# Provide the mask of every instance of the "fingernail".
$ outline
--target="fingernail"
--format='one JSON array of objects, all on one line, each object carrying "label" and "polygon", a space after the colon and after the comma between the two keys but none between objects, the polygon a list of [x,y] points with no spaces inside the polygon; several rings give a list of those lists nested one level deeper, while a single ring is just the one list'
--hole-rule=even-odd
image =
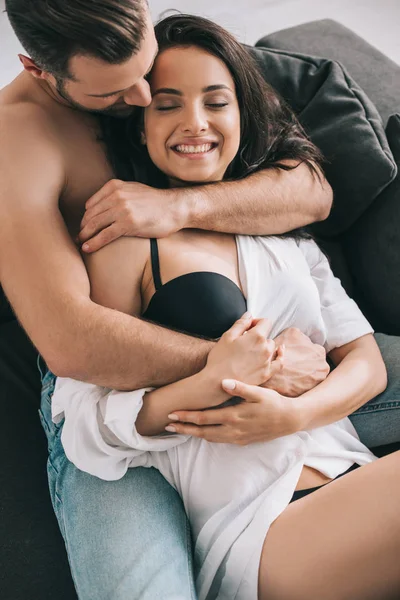
[{"label": "fingernail", "polygon": [[174,421],[178,421],[179,419],[178,415],[174,414],[174,413],[168,415],[168,418]]},{"label": "fingernail", "polygon": [[247,311],[243,314],[242,318],[245,319],[249,319],[251,317],[251,313],[248,311]]},{"label": "fingernail", "polygon": [[82,249],[85,251],[89,251],[90,248],[88,244],[84,243],[86,244],[83,244]]},{"label": "fingernail", "polygon": [[169,426],[165,427],[165,429],[166,431],[175,433],[176,432],[176,428],[172,426]]},{"label": "fingernail", "polygon": [[234,390],[236,386],[236,382],[234,380],[228,379],[224,379],[222,382],[223,387],[228,390]]}]

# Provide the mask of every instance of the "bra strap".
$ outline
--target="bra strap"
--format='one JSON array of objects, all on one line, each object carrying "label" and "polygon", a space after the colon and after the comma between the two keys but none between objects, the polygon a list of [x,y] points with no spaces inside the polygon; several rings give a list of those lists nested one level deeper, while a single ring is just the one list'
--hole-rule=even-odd
[{"label": "bra strap", "polygon": [[152,271],[155,288],[157,290],[162,287],[162,283],[160,273],[159,253],[157,239],[152,238],[150,241],[151,245],[151,255]]}]

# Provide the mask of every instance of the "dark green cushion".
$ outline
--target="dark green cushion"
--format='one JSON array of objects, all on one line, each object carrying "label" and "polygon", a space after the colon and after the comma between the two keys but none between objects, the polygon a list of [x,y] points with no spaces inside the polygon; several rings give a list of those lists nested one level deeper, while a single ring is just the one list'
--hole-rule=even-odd
[{"label": "dark green cushion", "polygon": [[346,231],[355,222],[382,191],[396,177],[397,168],[386,139],[380,116],[372,103],[339,63],[328,60],[285,51],[261,48],[254,48],[253,53],[266,79],[291,105],[311,138],[324,154],[328,162],[325,167],[326,176],[334,190],[334,205],[330,216],[325,222],[316,224],[313,229],[318,236],[331,237]]},{"label": "dark green cushion", "polygon": [[[400,171],[395,180],[375,201],[368,211],[362,216],[356,224],[346,235],[345,250],[349,265],[359,293],[357,299],[362,308],[374,327],[380,331],[394,335],[400,335]],[[386,131],[388,140],[397,164],[400,170],[400,114],[396,114],[389,119]]]},{"label": "dark green cushion", "polygon": [[281,50],[299,52],[340,62],[364,91],[379,111],[385,125],[389,117],[399,109],[400,87],[400,66],[395,63],[384,54],[346,27],[331,19],[322,19],[275,32],[264,37],[255,45]]}]

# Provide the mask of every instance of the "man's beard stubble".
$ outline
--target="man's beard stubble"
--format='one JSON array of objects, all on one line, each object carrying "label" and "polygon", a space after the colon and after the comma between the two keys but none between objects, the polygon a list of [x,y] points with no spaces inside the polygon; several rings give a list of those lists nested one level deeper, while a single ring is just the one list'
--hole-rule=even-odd
[{"label": "man's beard stubble", "polygon": [[118,107],[112,106],[101,110],[99,109],[90,109],[79,103],[74,100],[68,93],[65,89],[64,85],[63,80],[57,79],[56,82],[56,89],[61,98],[70,104],[72,107],[94,115],[107,116],[116,118],[123,119],[127,118],[132,115],[136,108],[135,106],[130,107],[126,106],[125,110],[118,110]]}]

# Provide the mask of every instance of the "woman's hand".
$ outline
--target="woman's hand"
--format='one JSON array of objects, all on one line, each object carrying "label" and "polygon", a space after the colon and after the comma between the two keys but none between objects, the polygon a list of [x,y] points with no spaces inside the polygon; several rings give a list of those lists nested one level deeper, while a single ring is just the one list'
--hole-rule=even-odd
[{"label": "woman's hand", "polygon": [[83,252],[93,252],[122,236],[134,237],[159,238],[167,236],[185,227],[186,208],[183,196],[177,193],[175,189],[163,190],[154,188],[135,182],[131,183],[118,180],[111,180],[87,201],[79,235],[77,241],[82,245]]},{"label": "woman's hand", "polygon": [[219,382],[223,379],[235,378],[250,384],[260,385],[265,383],[271,377],[283,368],[283,346],[277,349],[274,341],[267,338],[271,328],[271,322],[267,319],[252,319],[251,315],[245,313],[220,339],[209,353],[206,366],[204,370],[204,375],[208,376],[220,386]]},{"label": "woman's hand", "polygon": [[168,416],[172,422],[167,426],[167,430],[204,439],[210,442],[243,445],[271,440],[291,434],[302,429],[295,400],[281,396],[275,391],[233,380],[224,380],[221,385],[226,392],[239,397],[244,400],[241,404],[212,410],[200,411],[176,411]]}]

